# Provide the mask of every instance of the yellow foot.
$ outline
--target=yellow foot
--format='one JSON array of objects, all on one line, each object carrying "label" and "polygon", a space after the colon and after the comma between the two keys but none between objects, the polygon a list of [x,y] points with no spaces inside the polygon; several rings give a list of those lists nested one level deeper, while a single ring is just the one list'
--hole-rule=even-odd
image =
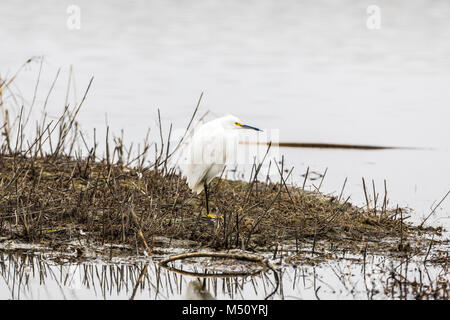
[{"label": "yellow foot", "polygon": [[[217,218],[217,215],[213,214],[207,214],[208,217],[213,218]],[[223,216],[219,216],[220,217],[223,221]]]}]

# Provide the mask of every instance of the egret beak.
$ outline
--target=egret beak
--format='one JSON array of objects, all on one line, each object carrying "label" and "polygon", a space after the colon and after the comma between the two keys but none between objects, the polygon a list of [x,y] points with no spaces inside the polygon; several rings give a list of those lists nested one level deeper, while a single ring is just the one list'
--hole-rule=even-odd
[{"label": "egret beak", "polygon": [[235,123],[242,128],[248,129],[252,129],[258,131],[262,131],[261,129],[247,125],[239,123]]}]

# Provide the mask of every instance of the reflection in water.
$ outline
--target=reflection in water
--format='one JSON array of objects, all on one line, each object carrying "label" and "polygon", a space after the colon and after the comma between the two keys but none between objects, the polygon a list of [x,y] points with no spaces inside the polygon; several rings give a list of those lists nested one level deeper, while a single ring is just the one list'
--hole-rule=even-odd
[{"label": "reflection in water", "polygon": [[184,298],[187,300],[212,300],[216,299],[211,295],[211,293],[206,290],[206,279],[203,279],[203,282],[198,279],[189,282]]},{"label": "reflection in water", "polygon": [[271,293],[274,287],[273,282],[269,282],[267,277],[261,278],[256,282],[252,279],[238,278],[218,278],[197,280],[174,273],[162,268],[155,262],[138,261],[117,263],[109,263],[102,261],[73,263],[62,259],[58,261],[47,259],[44,254],[33,254],[5,252],[0,252],[0,299],[216,299],[244,299],[245,296],[243,292],[248,283],[253,283],[256,297],[261,298]]},{"label": "reflection in water", "polygon": [[0,251],[0,299],[190,299],[263,299],[268,296],[277,288],[271,299],[427,299],[449,299],[449,282],[448,263],[430,265],[408,259],[393,260],[378,256],[367,256],[364,260],[353,257],[349,257],[321,263],[316,266],[287,266],[279,270],[279,287],[270,272],[246,277],[206,278],[187,276],[164,269],[156,261],[136,259],[110,262],[98,260],[93,261],[75,262],[60,258],[56,259],[50,258],[44,253],[14,253],[10,251]]}]

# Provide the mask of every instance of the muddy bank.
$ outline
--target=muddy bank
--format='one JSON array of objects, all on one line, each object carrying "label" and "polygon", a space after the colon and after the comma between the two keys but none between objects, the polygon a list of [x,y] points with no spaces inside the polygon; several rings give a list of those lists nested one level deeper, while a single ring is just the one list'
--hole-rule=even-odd
[{"label": "muddy bank", "polygon": [[392,245],[398,251],[409,250],[411,242],[424,234],[440,234],[442,228],[424,228],[407,223],[409,212],[401,207],[390,210],[384,206],[380,209],[359,208],[344,200],[285,184],[286,174],[280,177],[280,183],[262,182],[254,179],[250,182],[233,181],[216,178],[211,185],[211,208],[217,218],[210,218],[205,215],[202,195],[194,195],[187,186],[184,179],[174,170],[143,169],[133,169],[120,164],[94,161],[90,159],[77,160],[62,156],[56,157],[30,157],[1,155],[0,160],[0,239],[10,239],[38,243],[53,243],[80,238],[99,243],[127,244],[150,249],[154,246],[155,237],[161,236],[176,240],[188,240],[200,246],[218,249],[239,248],[249,250],[272,247],[287,241],[295,241],[298,248],[306,240],[327,240],[334,245],[364,242],[381,244],[383,239],[398,240]]}]

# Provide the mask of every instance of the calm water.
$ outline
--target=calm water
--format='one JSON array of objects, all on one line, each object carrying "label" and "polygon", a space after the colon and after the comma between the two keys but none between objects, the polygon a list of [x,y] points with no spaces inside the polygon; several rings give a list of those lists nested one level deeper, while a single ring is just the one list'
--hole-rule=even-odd
[{"label": "calm water", "polygon": [[[220,278],[205,278],[183,275],[169,271],[159,266],[158,261],[161,257],[156,257],[156,261],[149,258],[113,259],[90,259],[74,262],[74,255],[66,254],[55,259],[55,253],[38,252],[34,249],[20,250],[20,252],[0,249],[0,299],[159,299],[187,299],[191,300],[206,299],[236,300],[269,298],[277,299],[415,299],[414,288],[406,283],[418,282],[425,293],[437,287],[436,278],[442,283],[450,281],[447,267],[422,263],[423,257],[416,259],[395,259],[374,255],[367,255],[366,259],[349,255],[344,252],[335,252],[336,260],[313,265],[286,266],[278,271],[278,284],[272,271],[262,273],[256,276]],[[198,266],[195,262],[183,262],[182,267],[179,262],[174,265],[177,269],[200,272],[211,271]],[[446,293],[442,289],[438,294],[441,298],[448,294],[448,288]],[[394,279],[403,279],[400,284]],[[275,264],[280,258],[272,260]]]},{"label": "calm water", "polygon": [[[444,0],[364,1],[284,1],[282,6],[278,1],[145,1],[79,1],[81,29],[69,31],[67,24],[69,1],[1,1],[0,6],[0,37],[3,43],[0,53],[0,75],[9,77],[31,56],[45,56],[40,86],[32,116],[39,120],[42,105],[58,68],[63,68],[47,108],[50,116],[57,117],[63,108],[70,65],[75,72],[69,99],[72,105],[79,101],[91,76],[96,77],[88,98],[78,117],[87,138],[95,126],[100,132],[108,124],[117,133],[124,128],[126,141],[142,141],[148,127],[155,128],[158,107],[166,130],[171,122],[175,128],[185,128],[201,91],[204,95],[199,115],[209,110],[208,119],[231,112],[252,125],[269,130],[278,130],[280,141],[367,144],[432,148],[425,150],[360,151],[303,149],[280,149],[288,166],[294,166],[293,182],[302,184],[305,168],[321,173],[328,169],[321,191],[339,194],[344,179],[348,178],[344,194],[357,204],[364,204],[361,176],[369,183],[374,179],[378,193],[384,194],[383,180],[386,179],[391,204],[415,208],[412,220],[420,221],[450,188],[449,105],[450,95],[450,2]],[[17,79],[25,103],[31,103],[40,63],[32,63]],[[377,4],[381,11],[381,29],[368,30],[366,7]],[[446,200],[429,221],[450,227],[450,199]],[[311,188],[320,182],[311,180],[307,182]]]}]

